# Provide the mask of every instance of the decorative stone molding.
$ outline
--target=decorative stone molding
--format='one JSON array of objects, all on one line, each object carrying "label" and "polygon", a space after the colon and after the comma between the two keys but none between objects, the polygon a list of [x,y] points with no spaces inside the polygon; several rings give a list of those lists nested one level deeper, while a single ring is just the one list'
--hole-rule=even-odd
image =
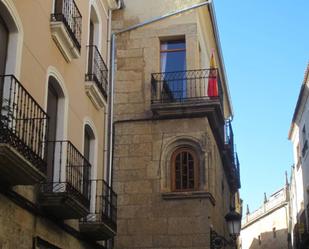
[{"label": "decorative stone molding", "polygon": [[161,175],[161,192],[171,192],[171,157],[174,151],[179,148],[184,147],[190,148],[195,151],[198,158],[199,166],[198,164],[199,174],[199,190],[205,189],[205,149],[202,145],[201,141],[197,138],[183,135],[184,136],[177,136],[168,141],[165,141],[165,145],[162,148],[162,154],[160,160],[161,160],[160,165],[161,165],[160,169]]},{"label": "decorative stone molding", "polygon": [[97,110],[99,110],[105,106],[106,104],[106,103],[102,94],[96,85],[95,82],[91,81],[87,82],[86,83],[85,88],[87,96],[89,97],[92,103],[93,103]]},{"label": "decorative stone molding", "polygon": [[161,195],[164,200],[184,199],[199,199],[208,198],[214,207],[216,203],[215,197],[214,199],[213,195],[209,192],[201,191],[192,191],[188,192],[172,192],[162,193]]},{"label": "decorative stone molding", "polygon": [[50,25],[51,29],[52,37],[55,42],[57,46],[60,50],[67,62],[69,62],[73,59],[79,58],[80,54],[79,50],[76,47],[65,26],[63,22],[57,21],[52,21]]}]

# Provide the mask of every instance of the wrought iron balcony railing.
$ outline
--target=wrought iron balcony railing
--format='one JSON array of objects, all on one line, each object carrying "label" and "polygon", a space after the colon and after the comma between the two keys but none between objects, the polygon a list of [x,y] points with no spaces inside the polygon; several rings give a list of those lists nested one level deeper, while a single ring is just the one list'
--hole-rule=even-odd
[{"label": "wrought iron balcony railing", "polygon": [[42,184],[41,192],[45,194],[48,193],[52,193],[56,194],[61,193],[65,193],[76,200],[84,206],[89,208],[90,202],[90,182],[89,184],[91,165],[88,161],[78,150],[70,141],[51,141],[46,143],[48,143],[49,149],[47,157],[48,164],[48,168],[53,170],[47,175],[49,179],[47,183]]},{"label": "wrought iron balcony railing", "polygon": [[81,43],[82,23],[82,16],[74,0],[55,0],[55,5],[54,12],[51,16],[51,21],[56,21],[63,22],[75,45],[78,50],[80,51],[81,47]]},{"label": "wrought iron balcony railing", "polygon": [[88,69],[86,75],[86,81],[94,81],[101,92],[106,99],[107,95],[108,75],[108,70],[106,65],[98,49],[95,45],[89,45],[87,46],[88,54]]},{"label": "wrought iron balcony railing", "polygon": [[92,193],[95,189],[95,195],[93,195],[94,200],[90,202],[92,202],[89,215],[81,219],[80,224],[80,231],[98,240],[106,240],[111,238],[116,235],[117,225],[117,195],[107,183],[103,180],[92,180],[91,185]]},{"label": "wrought iron balcony railing", "polygon": [[8,144],[14,148],[36,168],[43,173],[46,173],[46,154],[47,148],[45,143],[48,129],[48,116],[44,111],[29,93],[13,75],[6,75],[4,76],[0,76],[0,106],[1,110],[0,117],[0,143]]},{"label": "wrought iron balcony railing", "polygon": [[199,70],[192,70],[172,72],[155,73],[151,75],[152,95],[152,103],[172,103],[178,102],[180,103],[196,101],[203,101],[219,99],[222,107],[223,101],[223,93],[220,78],[217,69],[201,69]]}]

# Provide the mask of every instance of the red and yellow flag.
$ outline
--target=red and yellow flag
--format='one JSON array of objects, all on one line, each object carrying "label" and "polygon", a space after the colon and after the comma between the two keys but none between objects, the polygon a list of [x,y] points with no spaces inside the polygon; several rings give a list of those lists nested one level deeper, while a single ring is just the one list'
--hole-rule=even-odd
[{"label": "red and yellow flag", "polygon": [[207,95],[210,97],[217,97],[218,95],[218,91],[217,76],[217,72],[215,58],[214,52],[213,50],[211,55],[210,62],[210,67],[208,83]]}]

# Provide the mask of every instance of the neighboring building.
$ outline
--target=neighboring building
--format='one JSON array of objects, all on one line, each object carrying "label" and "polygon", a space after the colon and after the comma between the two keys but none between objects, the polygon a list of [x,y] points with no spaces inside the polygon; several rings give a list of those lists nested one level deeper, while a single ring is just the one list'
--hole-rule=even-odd
[{"label": "neighboring building", "polygon": [[258,209],[251,213],[249,212],[249,208],[247,208],[247,212],[242,221],[242,228],[239,240],[241,249],[256,249],[260,248],[267,249],[289,249],[289,237],[288,233],[289,219],[289,186],[287,183],[286,186],[278,191],[274,193],[267,199],[266,196],[263,205]]},{"label": "neighboring building", "polygon": [[45,0],[41,1],[31,0],[0,0],[0,7],[0,152],[0,248],[12,249],[47,248],[79,249],[90,248],[104,248],[100,241],[112,239],[116,232],[116,196],[106,182],[108,178],[107,131],[108,95],[109,30],[112,8],[117,8],[117,0]]},{"label": "neighboring building", "polygon": [[235,195],[240,187],[238,159],[234,149],[233,134],[231,126],[232,109],[216,24],[213,3],[172,16],[130,29],[126,28],[203,1],[158,0],[154,1],[134,0],[125,0],[123,9],[116,11],[113,17],[113,29],[121,33],[116,33],[116,64],[114,119],[114,184],[118,197],[118,228],[115,245],[116,249],[165,248],[210,248],[210,228],[230,240],[227,225],[224,218],[234,204]]},{"label": "neighboring building", "polygon": [[309,93],[309,64],[307,68],[295,110],[289,134],[289,139],[293,142],[294,165],[292,168],[291,181],[291,222],[290,229],[293,248],[309,248],[309,222],[308,218],[309,212],[309,159],[308,155],[309,153],[308,147],[309,131],[309,103],[308,99]]}]

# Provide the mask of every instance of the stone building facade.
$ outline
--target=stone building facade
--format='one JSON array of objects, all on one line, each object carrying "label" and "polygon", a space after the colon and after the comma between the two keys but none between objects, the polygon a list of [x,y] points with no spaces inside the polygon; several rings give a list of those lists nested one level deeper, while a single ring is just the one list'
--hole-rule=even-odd
[{"label": "stone building facade", "polygon": [[247,212],[242,221],[242,228],[239,240],[240,248],[245,249],[256,249],[260,248],[267,249],[285,249],[289,248],[290,242],[288,233],[289,221],[289,187],[288,183],[285,187],[274,193],[268,198],[265,198],[263,205],[258,209],[253,212],[249,212],[249,208],[248,207]]},{"label": "stone building facade", "polygon": [[[149,1],[133,0],[124,1],[125,8],[117,11],[113,16],[113,29],[116,33],[116,65],[114,95],[114,169],[113,176],[114,186],[118,195],[118,228],[115,244],[116,249],[167,248],[210,248],[210,232],[211,228],[229,240],[229,235],[224,217],[228,213],[240,186],[238,158],[234,154],[233,135],[229,121],[232,116],[232,109],[215,19],[213,3],[131,29],[127,28],[173,11],[188,7],[204,1]],[[207,90],[214,80],[218,85],[218,93],[212,94]],[[214,68],[214,59],[217,63]]]},{"label": "stone building facade", "polygon": [[116,232],[115,195],[108,183],[108,149],[107,145],[108,97],[109,40],[112,10],[118,8],[119,1],[109,0],[48,0],[40,1],[0,0],[0,105],[1,109],[0,122],[0,249],[23,249],[54,248],[71,249],[104,248],[105,241],[113,238]]}]

